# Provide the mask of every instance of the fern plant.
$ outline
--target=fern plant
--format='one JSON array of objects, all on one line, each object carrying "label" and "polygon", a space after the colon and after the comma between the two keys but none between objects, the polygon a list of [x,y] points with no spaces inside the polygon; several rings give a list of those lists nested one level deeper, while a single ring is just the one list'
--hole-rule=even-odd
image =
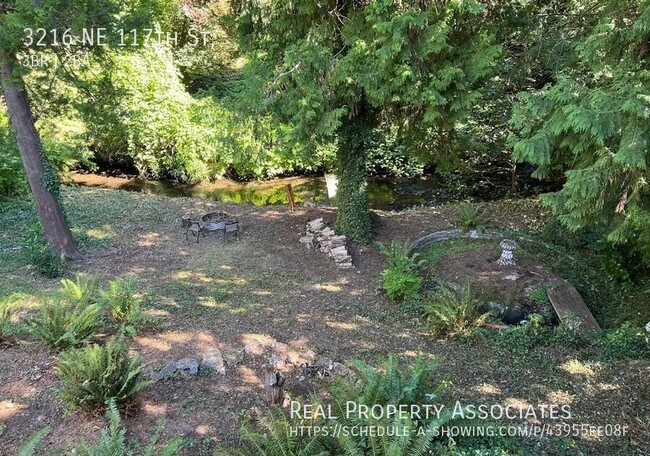
[{"label": "fern plant", "polygon": [[155,447],[160,437],[163,427],[163,421],[159,422],[156,432],[150,439],[148,444],[141,453],[136,453],[132,448],[126,438],[126,429],[121,425],[121,421],[118,409],[115,400],[111,399],[107,404],[106,416],[109,424],[108,429],[102,429],[99,440],[95,445],[88,445],[85,441],[80,443],[75,449],[75,454],[82,456],[134,456],[137,454],[144,456],[174,456],[180,453],[183,441],[177,437],[168,442],[162,449],[156,452]]},{"label": "fern plant", "polygon": [[97,302],[97,278],[82,274],[77,274],[74,281],[67,279],[60,280],[61,288],[58,293],[61,300],[69,302],[78,303],[92,304]]},{"label": "fern plant", "polygon": [[[322,437],[314,434],[310,435],[306,433],[302,435],[291,431],[302,426],[316,426],[319,422],[308,420],[289,419],[281,408],[276,407],[254,420],[247,420],[242,423],[241,432],[245,445],[245,449],[237,453],[242,456],[253,454],[263,456],[326,456],[331,454],[324,450]],[[234,454],[230,451],[222,450],[219,454],[225,456]]]},{"label": "fern plant", "polygon": [[[126,438],[126,430],[122,425],[118,409],[115,400],[110,400],[107,405],[106,415],[108,422],[108,429],[102,429],[97,443],[90,445],[84,440],[75,446],[73,453],[80,456],[133,456],[137,455],[146,456],[174,456],[179,454],[183,443],[182,439],[177,437],[168,442],[162,449],[156,451],[155,447],[163,429],[163,421],[159,422],[157,429],[142,452],[136,453]],[[50,428],[45,428],[32,435],[19,451],[18,456],[34,456],[44,437],[50,432]]]},{"label": "fern plant", "polygon": [[28,439],[23,445],[19,451],[18,450],[17,456],[34,456],[43,439],[48,435],[51,429],[47,427],[36,432],[31,436]]},{"label": "fern plant", "polygon": [[410,254],[409,242],[402,242],[392,241],[389,247],[379,243],[378,245],[380,252],[385,256],[388,266],[381,274],[381,287],[393,301],[398,302],[417,297],[421,286],[421,279],[417,273],[418,270],[424,262],[423,260],[418,260],[419,253]]},{"label": "fern plant", "polygon": [[105,405],[108,401],[113,400],[118,403],[130,399],[138,392],[149,385],[152,381],[140,381],[141,365],[141,356],[130,358],[129,348],[122,333],[112,337],[104,346],[95,344],[79,349],[66,352],[60,356],[56,369],[58,375],[65,385],[59,392],[62,399],[69,403],[87,408],[96,408]]},{"label": "fern plant", "polygon": [[[355,382],[344,380],[335,384],[332,391],[338,424],[349,427],[406,429],[408,432],[388,433],[382,435],[370,434],[366,436],[339,434],[332,445],[332,454],[354,456],[363,456],[369,454],[385,456],[394,455],[421,455],[430,454],[437,434],[434,430],[443,426],[461,423],[453,414],[453,407],[447,405],[437,414],[433,412],[428,416],[424,413],[419,417],[396,414],[392,417],[387,414],[377,417],[345,412],[348,402],[352,401],[358,408],[379,405],[385,410],[387,405],[404,406],[408,410],[415,405],[438,403],[445,401],[449,385],[444,382],[437,385],[432,384],[431,379],[433,372],[441,362],[437,360],[427,362],[420,356],[411,364],[400,364],[393,355],[389,355],[384,369],[377,369],[362,362],[357,362],[356,367],[359,372],[359,379]],[[425,432],[418,432],[420,428]]]},{"label": "fern plant", "polygon": [[89,339],[100,325],[102,310],[101,306],[95,303],[90,303],[82,300],[78,303],[55,299],[41,302],[38,309],[38,315],[28,321],[30,332],[54,350],[61,350],[78,346]]},{"label": "fern plant", "polygon": [[6,299],[1,301],[0,302],[0,343],[10,339],[14,332],[14,329],[12,323],[12,318],[14,314],[14,305],[10,300]]},{"label": "fern plant", "polygon": [[487,219],[487,213],[483,205],[477,205],[467,202],[463,202],[458,205],[458,223],[463,230],[468,231],[474,229],[478,231],[484,230]]},{"label": "fern plant", "polygon": [[460,289],[456,291],[448,285],[440,284],[431,300],[425,306],[425,314],[427,315],[430,332],[435,336],[448,336],[467,335],[487,322],[490,314],[480,312],[481,302],[471,288],[471,284],[468,280]]},{"label": "fern plant", "polygon": [[102,303],[108,311],[117,324],[125,324],[134,325],[143,319],[140,307],[143,300],[136,296],[137,290],[137,280],[135,277],[123,278],[118,277],[109,283],[109,287],[108,291],[102,293]]}]

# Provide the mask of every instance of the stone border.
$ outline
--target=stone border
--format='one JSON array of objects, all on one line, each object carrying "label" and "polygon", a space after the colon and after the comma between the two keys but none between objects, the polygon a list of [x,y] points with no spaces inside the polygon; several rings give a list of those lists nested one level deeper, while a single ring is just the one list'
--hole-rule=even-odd
[{"label": "stone border", "polygon": [[465,231],[458,229],[440,231],[429,234],[411,243],[409,250],[410,253],[423,248],[434,242],[458,238],[481,239],[491,240],[498,239],[503,239],[503,235],[497,231],[492,231],[481,233],[475,230]]}]

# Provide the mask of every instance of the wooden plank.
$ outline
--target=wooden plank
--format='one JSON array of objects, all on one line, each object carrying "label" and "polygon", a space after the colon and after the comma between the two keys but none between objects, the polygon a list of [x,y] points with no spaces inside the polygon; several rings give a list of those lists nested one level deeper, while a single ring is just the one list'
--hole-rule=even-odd
[{"label": "wooden plank", "polygon": [[580,323],[579,329],[584,332],[595,331],[600,332],[601,329],[576,289],[571,285],[567,285],[557,288],[548,288],[547,295],[560,319],[563,324],[569,324],[572,319],[574,320],[577,318]]}]

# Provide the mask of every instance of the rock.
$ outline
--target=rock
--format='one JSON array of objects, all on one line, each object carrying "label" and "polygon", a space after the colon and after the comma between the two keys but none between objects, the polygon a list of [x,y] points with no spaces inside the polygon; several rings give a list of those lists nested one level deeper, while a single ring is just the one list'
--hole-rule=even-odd
[{"label": "rock", "polygon": [[300,243],[304,245],[309,249],[313,249],[315,245],[315,240],[313,236],[311,235],[307,235],[309,236],[304,236],[300,237]]},{"label": "rock", "polygon": [[248,342],[244,348],[244,352],[247,354],[252,355],[262,355],[265,349],[264,345],[259,341],[255,339],[254,339],[249,342]]},{"label": "rock", "polygon": [[517,274],[512,274],[505,276],[504,279],[505,280],[515,281],[522,277],[521,275]]},{"label": "rock", "polygon": [[218,374],[224,376],[226,375],[226,370],[223,357],[219,349],[215,349],[204,353],[202,358],[201,365],[201,369],[205,368],[217,373]]},{"label": "rock", "polygon": [[287,368],[287,364],[289,348],[286,344],[275,341],[271,346],[272,350],[269,361],[271,366],[277,369],[282,370]]},{"label": "rock", "polygon": [[150,378],[155,382],[161,380],[165,380],[169,378],[175,374],[176,370],[176,362],[170,361],[165,367],[158,372],[152,372]]},{"label": "rock", "polygon": [[340,269],[349,269],[353,268],[353,264],[350,262],[346,263],[341,263],[337,264],[337,267]]},{"label": "rock", "polygon": [[176,364],[176,369],[179,371],[187,371],[191,375],[196,375],[198,372],[198,365],[199,365],[197,360],[192,358],[186,358],[179,360]]},{"label": "rock", "polygon": [[330,367],[330,371],[333,376],[346,377],[350,377],[354,375],[354,372],[349,368],[341,363],[337,362],[333,362]]}]

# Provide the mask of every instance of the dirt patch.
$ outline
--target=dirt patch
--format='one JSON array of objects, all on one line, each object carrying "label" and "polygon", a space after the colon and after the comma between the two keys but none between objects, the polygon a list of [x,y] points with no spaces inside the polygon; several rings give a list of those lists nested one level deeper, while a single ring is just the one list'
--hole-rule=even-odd
[{"label": "dirt patch", "polygon": [[[507,309],[507,323],[516,323],[532,312],[547,314],[553,311],[551,305],[543,306],[543,303],[533,301],[530,296],[536,289],[556,286],[565,283],[563,279],[557,276],[541,265],[528,258],[517,258],[516,266],[500,266],[496,263],[502,252],[496,249],[471,249],[456,254],[442,257],[436,264],[436,276],[442,281],[461,284],[470,279],[474,290],[486,300],[493,301],[496,305],[500,305]],[[514,311],[521,308],[519,312]]]},{"label": "dirt patch", "polygon": [[[560,367],[577,353],[568,350],[543,347],[532,349],[527,356],[500,351],[486,342],[435,341],[421,333],[421,327],[379,291],[379,278],[385,262],[375,247],[350,245],[355,269],[341,271],[321,253],[305,251],[298,241],[307,221],[321,216],[332,227],[336,212],[328,209],[310,209],[290,213],[286,208],[220,204],[205,200],[151,196],[103,189],[64,190],[63,195],[78,236],[83,234],[99,246],[88,250],[89,261],[74,265],[74,270],[99,275],[103,284],[112,277],[137,274],[141,289],[153,297],[147,311],[157,318],[154,325],[135,336],[133,350],[143,356],[147,367],[158,370],[174,359],[199,358],[210,349],[222,351],[227,371],[226,376],[204,373],[189,377],[179,375],[146,388],[140,396],[140,408],[124,419],[130,437],[145,443],[161,418],[167,422],[161,441],[177,435],[187,439],[186,455],[209,454],[215,444],[239,445],[242,414],[267,407],[261,375],[262,364],[238,358],[251,339],[276,340],[302,352],[310,350],[335,362],[346,364],[358,357],[374,364],[389,352],[408,358],[420,353],[429,358],[445,358],[434,380],[454,380],[454,395],[466,402],[487,400],[504,403],[515,399],[541,405],[561,398],[571,403],[578,423],[601,424],[632,421],[612,408],[603,409],[589,399],[593,393],[603,402],[618,400],[617,390],[629,392],[626,402],[642,420],[648,417],[647,393],[635,389],[647,364],[622,364],[619,369],[628,369],[630,375],[619,376],[616,369],[597,371],[590,377],[574,377]],[[0,425],[5,427],[0,439],[0,456],[12,455],[33,432],[46,426],[52,427],[41,454],[50,454],[59,445],[66,447],[82,438],[92,441],[105,424],[103,417],[67,409],[54,392],[62,386],[55,373],[55,357],[27,336],[21,336],[19,344],[0,350]],[[416,239],[430,232],[452,228],[456,212],[452,205],[396,214],[375,211],[373,218],[378,241]],[[217,210],[224,211],[240,219],[241,240],[225,242],[217,236],[201,237],[199,244],[185,241],[179,217],[187,213],[200,214]],[[497,255],[493,250],[448,260],[449,274],[485,274],[486,288],[494,281],[486,264]],[[640,452],[644,434],[638,425],[625,439],[579,440],[589,454],[605,454],[632,447]],[[322,390],[329,380],[318,376],[301,381],[302,369],[288,371],[285,388],[293,398]],[[30,268],[24,265],[12,272],[12,280],[28,277],[46,294],[57,282],[36,278]],[[535,272],[550,280],[537,266],[522,260],[525,288],[535,283]],[[502,227],[527,226],[526,219],[509,217]],[[4,246],[17,227],[0,225]],[[497,280],[504,293],[522,286]],[[504,204],[490,206],[499,214]],[[546,441],[539,444],[547,449],[552,445]]]}]

